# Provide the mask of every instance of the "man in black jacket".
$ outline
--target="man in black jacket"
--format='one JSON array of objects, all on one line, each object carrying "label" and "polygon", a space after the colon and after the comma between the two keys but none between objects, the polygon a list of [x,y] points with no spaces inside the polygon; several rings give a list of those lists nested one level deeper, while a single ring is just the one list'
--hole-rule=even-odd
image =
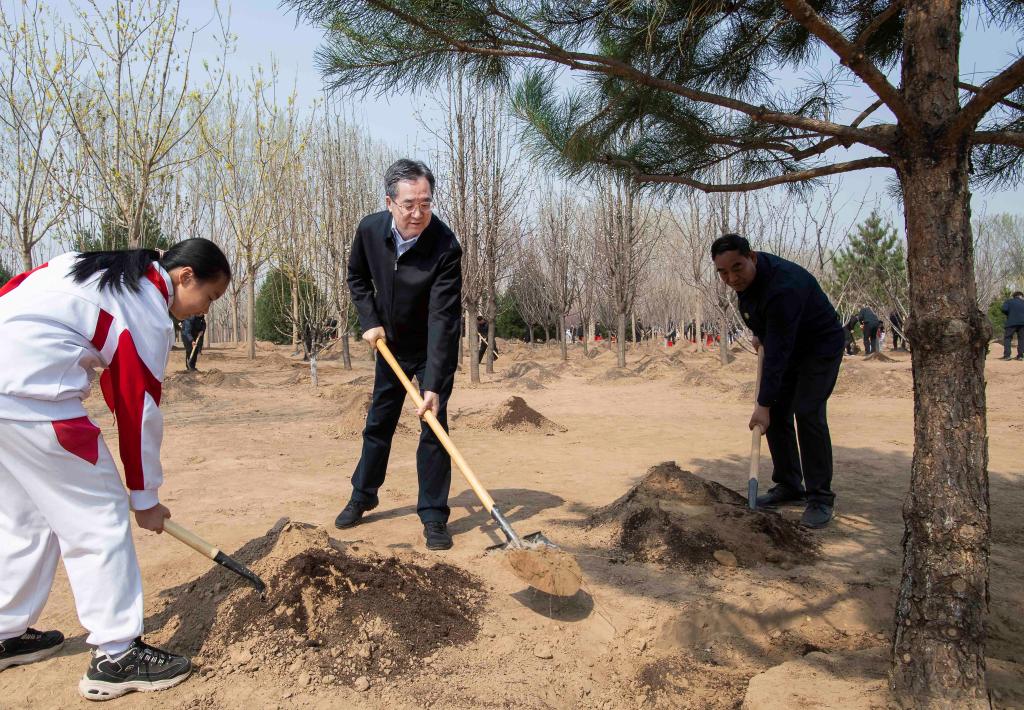
[{"label": "man in black jacket", "polygon": [[185,352],[186,367],[188,371],[196,371],[197,360],[202,348],[202,337],[207,327],[204,315],[198,315],[184,319],[181,323],[181,334]]},{"label": "man in black jacket", "polygon": [[[447,431],[446,408],[457,364],[461,303],[461,249],[453,232],[432,212],[435,181],[432,172],[421,162],[401,159],[385,171],[386,210],[362,219],[352,244],[348,272],[348,283],[365,341],[373,347],[377,339],[385,339],[407,376],[416,378],[425,403],[416,413],[422,417],[429,408]],[[378,506],[378,491],[385,479],[391,444],[406,394],[404,388],[383,357],[378,357],[372,402],[364,430],[362,454],[352,477],[353,491],[349,502],[336,519],[336,527],[345,528],[358,524],[364,513]],[[450,457],[426,422],[422,422],[417,458],[419,489],[417,512],[423,524],[428,550],[450,549],[453,543],[447,528],[451,467]]]},{"label": "man in black jacket", "polygon": [[1011,360],[1011,346],[1014,333],[1017,337],[1017,360],[1024,360],[1024,293],[1016,290],[1011,298],[1004,302],[1001,309],[1006,316],[1004,328],[1004,352],[1002,360]]},{"label": "man in black jacket", "polygon": [[757,500],[758,506],[769,507],[806,500],[807,504],[800,523],[808,527],[821,528],[833,518],[834,494],[831,489],[833,465],[831,443],[825,408],[836,382],[844,348],[843,328],[835,310],[813,276],[800,266],[769,253],[751,251],[747,239],[730,233],[712,243],[711,254],[721,279],[738,293],[741,316],[754,335],[755,348],[765,347],[761,383],[749,427],[765,431],[774,466],[773,479],[776,485]]},{"label": "man in black jacket", "polygon": [[858,314],[857,319],[862,327],[863,338],[866,356],[878,352],[879,348],[879,333],[881,322],[877,315],[868,307],[862,307]]}]

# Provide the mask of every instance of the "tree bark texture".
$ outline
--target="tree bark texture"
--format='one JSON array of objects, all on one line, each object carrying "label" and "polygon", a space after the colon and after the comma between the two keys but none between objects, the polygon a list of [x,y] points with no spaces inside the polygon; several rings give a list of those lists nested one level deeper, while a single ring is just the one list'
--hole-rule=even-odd
[{"label": "tree bark texture", "polygon": [[989,570],[989,510],[984,362],[990,326],[977,307],[968,179],[969,157],[967,136],[953,137],[946,128],[958,109],[959,3],[952,0],[919,0],[907,4],[903,72],[904,95],[924,126],[919,135],[904,135],[907,146],[897,158],[897,171],[904,197],[911,306],[907,335],[915,342],[913,354],[915,444],[910,489],[904,504],[903,568],[896,609],[891,681],[894,691],[904,704],[924,708],[988,708],[984,652]]}]

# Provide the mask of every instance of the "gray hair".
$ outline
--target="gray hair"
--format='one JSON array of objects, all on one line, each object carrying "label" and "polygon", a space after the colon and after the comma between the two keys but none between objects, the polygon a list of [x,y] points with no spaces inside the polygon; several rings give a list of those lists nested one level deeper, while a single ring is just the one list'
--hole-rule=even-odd
[{"label": "gray hair", "polygon": [[435,178],[431,170],[422,162],[403,158],[398,160],[388,167],[384,175],[385,189],[387,196],[394,200],[397,195],[397,184],[401,181],[414,181],[423,177],[427,178],[432,194],[435,188]]}]

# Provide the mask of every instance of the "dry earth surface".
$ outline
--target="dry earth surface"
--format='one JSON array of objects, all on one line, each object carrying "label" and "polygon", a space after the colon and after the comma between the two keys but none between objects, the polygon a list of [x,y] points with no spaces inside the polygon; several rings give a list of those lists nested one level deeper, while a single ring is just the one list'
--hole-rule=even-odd
[{"label": "dry earth surface", "polygon": [[[417,421],[407,402],[379,507],[351,531],[334,530],[333,519],[346,500],[372,381],[372,361],[360,346],[351,372],[335,361],[321,362],[319,389],[290,350],[262,344],[254,363],[238,348],[215,346],[202,354],[198,376],[180,371],[181,351],[174,351],[165,388],[164,500],[177,520],[252,566],[270,585],[266,600],[170,537],[135,532],[146,591],[147,641],[195,655],[197,673],[183,685],[155,696],[133,695],[114,702],[121,708],[642,708],[890,708],[885,679],[887,648],[900,565],[901,507],[908,483],[913,440],[910,360],[906,353],[893,353],[891,362],[846,358],[830,408],[839,517],[829,529],[811,535],[795,527],[800,510],[752,514],[743,507],[755,359],[745,352],[723,368],[714,353],[647,345],[630,352],[626,371],[616,369],[612,352],[575,347],[563,363],[555,346],[506,344],[492,374],[475,387],[460,373],[450,407],[453,437],[521,534],[539,530],[577,556],[585,577],[582,591],[565,600],[524,588],[498,554],[485,550],[500,538],[460,475],[452,473],[452,552],[427,553],[415,513]],[[1024,492],[1022,486],[1024,363],[998,361],[993,353],[987,365],[993,534],[989,666],[994,708],[1024,707]],[[64,630],[69,640],[56,658],[0,673],[0,708],[86,708],[74,688],[89,659],[66,578],[61,571],[40,625]],[[113,449],[117,434],[97,395],[88,402]],[[770,458],[763,456],[761,487],[769,485]]]}]

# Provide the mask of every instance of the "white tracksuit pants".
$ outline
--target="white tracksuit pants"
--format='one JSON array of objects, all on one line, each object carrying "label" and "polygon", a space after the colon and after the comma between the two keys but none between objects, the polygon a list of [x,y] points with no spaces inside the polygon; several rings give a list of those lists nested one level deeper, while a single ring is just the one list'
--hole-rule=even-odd
[{"label": "white tracksuit pants", "polygon": [[62,422],[0,420],[0,639],[18,636],[38,620],[51,588],[59,556],[63,558],[82,625],[89,631],[87,643],[108,648],[123,646],[143,633],[143,596],[141,578],[130,530],[128,495],[98,428],[84,417],[64,426],[60,442],[56,433]]}]

